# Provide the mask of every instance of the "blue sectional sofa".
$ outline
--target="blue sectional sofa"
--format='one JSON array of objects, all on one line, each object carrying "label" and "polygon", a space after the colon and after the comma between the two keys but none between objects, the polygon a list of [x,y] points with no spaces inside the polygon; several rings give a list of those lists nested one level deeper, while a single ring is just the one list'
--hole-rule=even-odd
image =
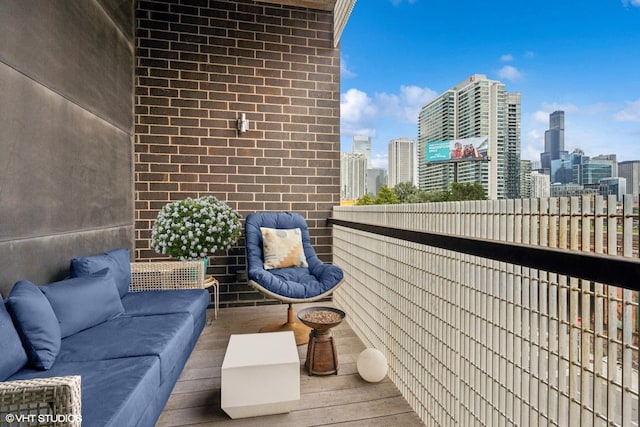
[{"label": "blue sectional sofa", "polygon": [[[26,380],[41,378],[79,376],[81,384],[81,408],[82,426],[154,426],[206,322],[206,312],[210,299],[207,289],[197,289],[130,291],[131,273],[128,250],[118,249],[98,256],[75,258],[70,265],[71,278],[39,287],[27,281],[17,282],[9,295],[0,306],[0,382],[0,396],[10,390],[10,384],[22,384]],[[6,419],[7,408],[0,408],[0,423]]]}]

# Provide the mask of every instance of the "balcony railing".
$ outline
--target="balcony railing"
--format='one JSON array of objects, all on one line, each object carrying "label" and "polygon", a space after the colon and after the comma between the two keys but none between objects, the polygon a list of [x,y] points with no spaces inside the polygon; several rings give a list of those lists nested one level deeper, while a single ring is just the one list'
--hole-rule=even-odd
[{"label": "balcony railing", "polygon": [[437,203],[432,204],[341,207],[333,208],[333,260],[345,270],[346,284],[335,293],[334,302],[348,312],[347,320],[366,345],[379,348],[386,354],[390,367],[389,375],[426,425],[485,425],[632,426],[638,424],[638,294],[640,274],[638,255],[638,215],[633,212],[631,197],[625,199],[620,209],[614,198],[588,197]]}]

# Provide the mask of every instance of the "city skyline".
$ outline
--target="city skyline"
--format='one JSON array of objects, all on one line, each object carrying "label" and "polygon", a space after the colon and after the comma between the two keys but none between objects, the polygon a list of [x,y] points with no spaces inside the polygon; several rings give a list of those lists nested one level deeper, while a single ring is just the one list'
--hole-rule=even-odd
[{"label": "city skyline", "polygon": [[[587,155],[616,154],[619,161],[640,160],[640,83],[635,75],[640,66],[640,56],[628,53],[640,50],[640,1],[582,2],[579,7],[548,2],[518,5],[510,2],[482,4],[464,1],[453,4],[427,2],[422,0],[379,0],[357,3],[342,38],[341,109],[341,151],[349,151],[354,134],[372,137],[372,161],[375,166],[387,168],[387,145],[391,140],[403,137],[417,139],[417,118],[420,108],[450,87],[473,74],[486,74],[488,78],[503,81],[509,92],[521,92],[522,99],[521,158],[527,160],[538,160],[544,149],[544,134],[548,127],[549,114],[556,110],[566,111],[566,150],[582,149]],[[498,27],[501,31],[477,31],[482,28]],[[468,27],[460,28],[458,22],[469,22]],[[456,19],[441,19],[445,15]]]}]

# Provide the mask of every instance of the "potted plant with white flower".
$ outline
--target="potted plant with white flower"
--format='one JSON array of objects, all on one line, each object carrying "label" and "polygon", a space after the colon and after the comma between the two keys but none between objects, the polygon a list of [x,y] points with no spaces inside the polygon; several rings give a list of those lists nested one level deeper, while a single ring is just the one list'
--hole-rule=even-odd
[{"label": "potted plant with white flower", "polygon": [[198,198],[188,198],[167,204],[160,210],[152,228],[151,244],[155,251],[159,253],[173,256],[181,260],[196,260],[201,259],[205,261],[205,272],[208,261],[208,255],[223,250],[227,250],[237,242],[241,235],[242,229],[239,214],[225,203],[212,196],[206,196]]}]

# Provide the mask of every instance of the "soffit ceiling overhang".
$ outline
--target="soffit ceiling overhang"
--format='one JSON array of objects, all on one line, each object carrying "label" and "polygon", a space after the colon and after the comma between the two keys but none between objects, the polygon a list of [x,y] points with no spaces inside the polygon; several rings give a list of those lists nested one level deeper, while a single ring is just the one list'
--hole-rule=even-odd
[{"label": "soffit ceiling overhang", "polygon": [[338,45],[342,32],[357,0],[259,0],[265,3],[284,5],[334,12],[334,46]]}]

